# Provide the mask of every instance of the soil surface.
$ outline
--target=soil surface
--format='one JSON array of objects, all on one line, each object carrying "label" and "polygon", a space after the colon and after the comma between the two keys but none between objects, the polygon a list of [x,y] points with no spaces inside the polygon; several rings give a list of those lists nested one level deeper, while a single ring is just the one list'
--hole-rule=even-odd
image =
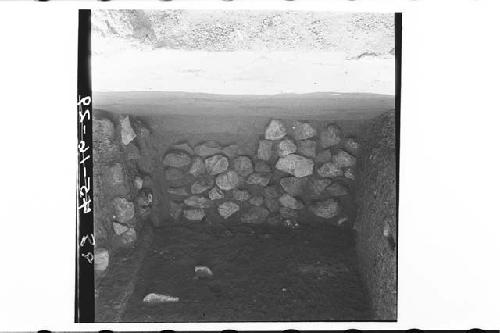
[{"label": "soil surface", "polygon": [[[366,320],[371,318],[369,300],[357,271],[352,231],[333,226],[311,227],[302,227],[295,229],[280,227],[198,223],[183,223],[156,230],[152,246],[146,257],[127,308],[121,319],[122,322],[176,322],[199,321],[251,321]],[[179,297],[179,302],[150,305],[143,303],[143,299],[149,292]],[[214,274],[212,278],[195,279],[194,268],[197,264],[209,267]]]}]

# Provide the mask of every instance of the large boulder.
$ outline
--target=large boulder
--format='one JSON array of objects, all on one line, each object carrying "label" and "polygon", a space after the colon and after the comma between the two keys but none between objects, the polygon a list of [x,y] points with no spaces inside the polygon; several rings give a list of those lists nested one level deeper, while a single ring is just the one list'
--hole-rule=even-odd
[{"label": "large boulder", "polygon": [[303,194],[304,192],[305,187],[308,183],[308,179],[306,178],[288,177],[284,177],[286,178],[281,178],[280,183],[280,184],[285,191],[286,192],[293,196],[299,196]]},{"label": "large boulder", "polygon": [[337,145],[342,141],[342,131],[340,127],[338,125],[334,124],[329,124],[326,128],[321,131],[319,137],[320,141],[320,145],[324,148],[326,148]]},{"label": "large boulder", "polygon": [[314,168],[314,164],[313,160],[307,158],[300,155],[291,154],[284,157],[280,158],[276,164],[276,169],[289,173],[297,177],[305,177],[312,174]]},{"label": "large boulder", "polygon": [[245,177],[252,173],[253,171],[253,166],[252,161],[249,157],[245,156],[240,156],[235,159],[234,158],[233,166],[234,164],[234,169],[240,176]]},{"label": "large boulder", "polygon": [[235,171],[231,170],[230,170],[220,174],[216,177],[216,183],[219,188],[226,191],[232,190],[238,186],[240,180],[238,175]]},{"label": "large boulder", "polygon": [[120,120],[121,136],[122,144],[127,145],[136,138],[136,134],[134,130],[131,126],[129,117],[127,115],[126,117],[122,117]]},{"label": "large boulder", "polygon": [[261,160],[267,161],[271,159],[273,154],[273,142],[269,140],[260,140],[259,142],[257,154],[257,158]]},{"label": "large boulder", "polygon": [[205,173],[206,169],[205,168],[205,164],[202,158],[200,157],[195,157],[193,160],[193,162],[188,172],[194,176],[197,177],[202,174]]},{"label": "large boulder", "polygon": [[211,188],[214,184],[214,180],[212,177],[206,176],[207,177],[202,177],[196,180],[191,186],[191,193],[194,194],[200,194],[206,191]]},{"label": "large boulder", "polygon": [[224,202],[218,206],[218,211],[221,216],[225,219],[229,218],[232,215],[240,210],[240,206],[237,204],[231,201],[226,201]]},{"label": "large boulder", "polygon": [[172,151],[174,152],[167,153],[164,158],[163,161],[163,165],[165,166],[178,168],[182,168],[187,166],[191,164],[191,159],[190,155],[183,151]]},{"label": "large boulder", "polygon": [[284,193],[279,199],[280,202],[282,206],[292,209],[299,210],[304,208],[304,204],[299,200],[287,193]]},{"label": "large boulder", "polygon": [[317,144],[316,141],[312,140],[304,140],[296,142],[298,146],[297,150],[298,154],[300,154],[304,156],[313,158],[316,157],[316,148]]},{"label": "large boulder", "polygon": [[253,173],[248,177],[247,182],[250,185],[254,185],[267,186],[269,183],[271,178],[271,174],[269,173]]},{"label": "large boulder", "polygon": [[340,207],[338,203],[335,199],[331,198],[326,200],[316,202],[309,206],[310,211],[315,215],[326,219],[332,218],[338,215],[340,211]]},{"label": "large boulder", "polygon": [[220,145],[215,141],[208,141],[201,144],[197,145],[194,149],[195,154],[200,156],[205,157],[217,154],[222,152],[222,149]]},{"label": "large boulder", "polygon": [[184,216],[187,220],[194,221],[201,221],[206,215],[204,210],[200,208],[190,208],[184,210]]},{"label": "large boulder", "polygon": [[250,194],[249,192],[245,190],[233,189],[232,194],[234,200],[241,201],[246,201],[250,199]]},{"label": "large boulder", "polygon": [[291,128],[292,130],[292,134],[295,140],[305,140],[313,137],[316,136],[316,131],[313,126],[309,123],[305,122],[294,121]]},{"label": "large boulder", "polygon": [[344,173],[342,169],[334,163],[333,162],[329,162],[324,164],[317,170],[318,175],[325,178],[330,178],[341,177]]},{"label": "large boulder", "polygon": [[221,173],[227,170],[229,165],[229,163],[227,157],[223,155],[215,155],[205,159],[205,168],[207,172],[211,175],[216,175]]},{"label": "large boulder", "polygon": [[296,152],[297,151],[297,147],[293,141],[294,140],[288,139],[284,139],[279,142],[277,149],[278,155],[281,157],[283,157]]},{"label": "large boulder", "polygon": [[208,193],[210,201],[211,200],[216,200],[224,198],[224,193],[217,187],[213,187]]},{"label": "large boulder", "polygon": [[197,195],[193,195],[185,199],[184,202],[187,206],[199,208],[208,208],[211,206],[211,202],[209,199],[202,196]]},{"label": "large boulder", "polygon": [[284,124],[279,120],[271,120],[265,130],[265,139],[268,140],[279,140],[283,138],[286,134],[286,128]]},{"label": "large boulder", "polygon": [[258,206],[260,207],[253,206],[246,213],[242,214],[241,218],[241,222],[244,223],[255,224],[264,223],[269,215],[269,211],[266,208]]},{"label": "large boulder", "polygon": [[341,150],[336,153],[336,154],[332,156],[332,162],[338,166],[342,168],[347,167],[351,167],[355,165],[356,163],[356,158],[348,153],[342,150]]},{"label": "large boulder", "polygon": [[124,224],[129,223],[133,220],[135,212],[134,211],[134,203],[129,201],[124,198],[118,197],[113,199],[112,204],[114,210],[114,214],[113,218],[118,222]]}]

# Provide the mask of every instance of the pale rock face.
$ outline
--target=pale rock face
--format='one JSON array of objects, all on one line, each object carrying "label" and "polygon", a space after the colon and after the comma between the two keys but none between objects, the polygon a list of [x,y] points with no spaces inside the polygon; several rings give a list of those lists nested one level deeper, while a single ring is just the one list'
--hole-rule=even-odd
[{"label": "pale rock face", "polygon": [[260,140],[259,142],[257,154],[257,158],[261,160],[267,161],[271,159],[272,158],[272,154],[273,142],[269,140]]},{"label": "pale rock face", "polygon": [[316,157],[316,145],[317,147],[316,141],[312,140],[304,140],[296,142],[298,146],[297,150],[298,154],[300,154],[304,156],[313,158]]},{"label": "pale rock face", "polygon": [[95,252],[94,253],[94,268],[96,272],[102,272],[106,270],[109,264],[109,251],[103,248],[96,248]]},{"label": "pale rock face", "polygon": [[205,164],[202,158],[198,157],[193,158],[193,162],[188,172],[194,176],[197,177],[202,174],[205,173],[206,169],[205,168]]},{"label": "pale rock face", "polygon": [[178,168],[182,168],[187,166],[191,164],[191,159],[190,155],[182,151],[174,151],[176,152],[171,152],[166,154],[163,160],[163,165],[165,166]]},{"label": "pale rock face", "polygon": [[229,218],[232,215],[240,210],[240,206],[239,205],[235,203],[230,201],[226,201],[218,206],[218,211],[221,216],[225,219]]},{"label": "pale rock face", "polygon": [[347,168],[344,173],[344,177],[352,180],[355,180],[355,176],[354,169],[351,168]]},{"label": "pale rock face", "polygon": [[278,155],[281,157],[283,157],[296,152],[297,151],[297,147],[293,141],[289,139],[283,139],[285,140],[281,140],[278,145]]},{"label": "pale rock face", "polygon": [[245,213],[241,216],[241,222],[243,223],[256,224],[265,223],[266,220],[269,215],[269,211],[266,208],[262,207],[252,207]]},{"label": "pale rock face", "polygon": [[144,297],[143,302],[149,304],[154,304],[167,303],[178,302],[180,298],[167,295],[152,293],[150,293]]},{"label": "pale rock face", "polygon": [[293,196],[298,196],[303,194],[305,187],[308,183],[308,179],[306,178],[289,177],[285,177],[280,180],[280,183],[282,187],[285,191],[286,192]]},{"label": "pale rock face", "polygon": [[134,203],[127,200],[128,199],[122,198],[115,198],[112,202],[114,209],[114,219],[120,223],[125,224],[133,219],[135,213],[134,210]]},{"label": "pale rock face", "polygon": [[265,131],[265,139],[268,140],[278,140],[282,138],[286,135],[286,128],[283,123],[279,120],[271,120]]},{"label": "pale rock face", "polygon": [[344,172],[343,173],[342,169],[332,162],[330,162],[323,164],[317,171],[319,176],[327,178],[331,178],[340,177],[342,176]]},{"label": "pale rock face", "polygon": [[168,188],[167,189],[167,193],[178,196],[185,196],[189,195],[185,187],[170,187]]},{"label": "pale rock face", "polygon": [[172,148],[178,150],[183,151],[191,155],[195,154],[194,153],[193,149],[191,147],[187,142],[182,142],[184,143],[178,143],[172,146]]},{"label": "pale rock face", "polygon": [[271,178],[271,174],[269,173],[253,173],[248,177],[247,182],[248,184],[253,185],[267,186],[269,183]]},{"label": "pale rock face", "polygon": [[252,173],[253,171],[253,164],[250,158],[246,156],[238,156],[234,161],[234,169],[240,176],[245,177]]},{"label": "pale rock face", "polygon": [[126,232],[129,228],[127,225],[125,225],[115,222],[113,222],[113,229],[115,233],[115,234],[120,235]]},{"label": "pale rock face", "polygon": [[205,213],[203,209],[199,208],[191,208],[189,209],[185,209],[184,212],[184,216],[187,220],[194,221],[200,221],[205,217]]},{"label": "pale rock face", "polygon": [[210,190],[208,195],[210,200],[216,200],[224,198],[224,193],[217,187],[215,187]]},{"label": "pale rock face", "polygon": [[216,175],[221,173],[227,170],[229,165],[229,163],[227,157],[222,155],[215,155],[205,159],[205,168],[209,175]]},{"label": "pale rock face", "polygon": [[332,218],[338,215],[340,211],[340,207],[338,203],[335,199],[331,198],[326,200],[317,202],[312,205],[309,207],[311,212],[315,215],[326,219]]},{"label": "pale rock face", "polygon": [[134,179],[134,187],[138,190],[142,189],[143,185],[143,179],[141,177],[137,176]]},{"label": "pale rock face", "polygon": [[342,150],[336,154],[332,156],[332,162],[338,166],[342,168],[345,167],[351,167],[355,165],[356,163],[356,158],[348,153]]},{"label": "pale rock face", "polygon": [[136,138],[136,134],[132,127],[131,128],[130,120],[128,116],[125,117],[120,119],[121,135],[122,144],[127,145]]},{"label": "pale rock face", "polygon": [[248,191],[244,190],[242,190],[234,189],[232,192],[233,198],[234,200],[241,201],[246,201],[250,199],[250,194]]},{"label": "pale rock face", "polygon": [[334,124],[329,124],[326,129],[322,130],[320,133],[320,143],[321,147],[326,148],[334,146],[339,144],[342,140],[342,131],[338,125]]},{"label": "pale rock face", "polygon": [[238,174],[234,171],[230,170],[218,175],[216,178],[216,183],[217,185],[220,189],[228,191],[234,189],[232,188],[236,188],[239,183],[239,178]]},{"label": "pale rock face", "polygon": [[214,184],[214,181],[212,177],[204,177],[194,181],[196,182],[191,185],[191,193],[194,194],[200,194],[206,191],[211,188]]},{"label": "pale rock face", "polygon": [[114,131],[114,126],[113,122],[108,119],[94,119],[92,120],[93,132],[98,133],[97,138],[102,139],[100,138],[107,140],[113,140],[115,132]]},{"label": "pale rock face", "polygon": [[313,126],[309,123],[303,122],[294,121],[292,125],[292,134],[295,140],[305,140],[313,137],[316,136],[316,131]]},{"label": "pale rock face", "polygon": [[211,202],[209,199],[202,196],[196,195],[194,195],[184,200],[184,204],[188,206],[199,208],[208,208],[211,206]]},{"label": "pale rock face", "polygon": [[194,149],[195,154],[200,156],[205,157],[221,153],[222,151],[221,146],[215,141],[208,141],[201,144],[197,145]]},{"label": "pale rock face", "polygon": [[276,168],[284,172],[289,173],[297,177],[305,177],[312,174],[314,168],[314,164],[313,160],[307,158],[300,155],[291,154],[284,157],[280,158],[276,164]]},{"label": "pale rock face", "polygon": [[292,209],[299,210],[304,208],[304,204],[299,200],[290,195],[291,194],[286,193],[279,198],[280,203],[285,207]]}]

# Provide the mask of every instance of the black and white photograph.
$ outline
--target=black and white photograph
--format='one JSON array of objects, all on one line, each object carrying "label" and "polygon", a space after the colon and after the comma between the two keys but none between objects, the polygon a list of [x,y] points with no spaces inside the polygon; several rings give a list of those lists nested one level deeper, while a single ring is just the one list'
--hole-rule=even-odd
[{"label": "black and white photograph", "polygon": [[396,45],[396,13],[351,13],[318,11],[240,10],[91,10],[91,49],[93,176],[95,256],[95,322],[221,322],[296,321],[396,321],[397,315],[398,117],[396,106],[396,56],[401,45]]}]

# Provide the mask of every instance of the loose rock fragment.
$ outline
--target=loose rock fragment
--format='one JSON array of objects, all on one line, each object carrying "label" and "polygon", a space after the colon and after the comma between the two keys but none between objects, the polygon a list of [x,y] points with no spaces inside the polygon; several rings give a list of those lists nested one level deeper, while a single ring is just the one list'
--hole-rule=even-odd
[{"label": "loose rock fragment", "polygon": [[312,125],[310,124],[311,123],[294,121],[292,125],[292,134],[296,141],[297,140],[303,140],[311,138],[315,136],[316,135],[316,131]]},{"label": "loose rock fragment", "polygon": [[297,210],[302,209],[304,208],[304,204],[299,200],[290,195],[291,194],[285,193],[287,194],[283,194],[279,199],[280,203],[285,207],[292,209],[296,209]]},{"label": "loose rock fragment", "polygon": [[131,202],[124,198],[114,198],[112,202],[112,203],[114,210],[114,214],[113,218],[120,223],[124,224],[131,221],[133,219],[134,215],[134,206],[133,202]]},{"label": "loose rock fragment", "polygon": [[271,172],[271,168],[270,167],[265,161],[259,160],[255,162],[255,172],[262,173],[266,173]]},{"label": "loose rock fragment", "polygon": [[127,247],[132,246],[135,241],[137,240],[137,236],[136,232],[134,228],[129,228],[127,231],[122,234],[120,240],[123,245]]},{"label": "loose rock fragment", "polygon": [[205,212],[203,209],[199,208],[192,208],[190,209],[185,209],[184,212],[184,216],[187,220],[194,221],[201,221],[205,216]]},{"label": "loose rock fragment", "polygon": [[313,204],[309,207],[311,212],[316,216],[328,219],[328,218],[332,218],[338,215],[340,210],[340,206],[336,200],[331,198],[326,200],[317,202]]},{"label": "loose rock fragment", "polygon": [[216,200],[224,198],[224,193],[217,187],[215,187],[210,190],[208,195],[211,200]]},{"label": "loose rock fragment", "polygon": [[211,188],[214,184],[214,181],[212,177],[203,177],[199,179],[195,181],[196,182],[191,185],[191,193],[194,194],[200,194],[206,191]]},{"label": "loose rock fragment", "polygon": [[189,194],[185,188],[186,187],[168,187],[167,189],[167,193],[178,196],[185,196],[189,195]]},{"label": "loose rock fragment", "polygon": [[342,132],[339,126],[335,124],[332,124],[328,125],[326,129],[325,129],[320,132],[320,145],[324,148],[326,148],[337,145],[341,142],[342,138]]},{"label": "loose rock fragment", "polygon": [[211,175],[216,175],[221,173],[227,170],[229,165],[228,158],[222,155],[215,155],[206,159],[205,160],[205,168],[207,172]]},{"label": "loose rock fragment", "polygon": [[305,177],[312,174],[314,168],[314,164],[313,160],[307,158],[299,155],[291,154],[284,157],[280,158],[276,164],[277,169],[291,174],[297,177]]},{"label": "loose rock fragment", "polygon": [[323,150],[319,153],[316,156],[315,161],[318,163],[326,163],[331,161],[332,155],[329,149],[324,149],[326,150]]},{"label": "loose rock fragment", "polygon": [[280,183],[282,187],[285,191],[286,192],[293,196],[295,196],[302,195],[304,191],[306,185],[309,179],[305,178],[289,177],[284,177],[286,178],[281,178]]},{"label": "loose rock fragment", "polygon": [[345,142],[344,143],[344,147],[346,151],[354,155],[356,155],[359,153],[360,145],[354,138],[347,138]]},{"label": "loose rock fragment", "polygon": [[274,213],[279,211],[280,209],[280,203],[278,199],[276,198],[267,197],[264,201],[265,206],[270,212]]},{"label": "loose rock fragment", "polygon": [[272,185],[274,186],[269,186],[264,189],[264,196],[267,198],[278,198],[280,195],[280,188],[276,185]]},{"label": "loose rock fragment", "polygon": [[198,157],[196,157],[193,159],[193,163],[190,168],[189,173],[196,177],[197,177],[202,174],[205,173],[205,164],[202,158]]},{"label": "loose rock fragment", "polygon": [[218,175],[216,178],[216,183],[219,188],[226,191],[231,190],[236,187],[239,183],[239,178],[238,174],[234,171],[230,170]]},{"label": "loose rock fragment", "polygon": [[195,266],[195,278],[200,279],[213,277],[213,274],[211,270],[206,266]]},{"label": "loose rock fragment", "polygon": [[166,154],[163,160],[163,165],[166,166],[172,167],[181,168],[185,167],[191,164],[191,159],[190,155],[182,151],[176,151]]},{"label": "loose rock fragment", "polygon": [[208,141],[201,144],[197,145],[194,149],[195,154],[200,156],[205,157],[221,153],[222,150],[220,145],[215,141]]},{"label": "loose rock fragment", "polygon": [[248,177],[247,182],[248,184],[253,185],[267,186],[269,183],[271,178],[271,174],[269,173],[253,173]]},{"label": "loose rock fragment", "polygon": [[330,179],[326,178],[322,178],[320,179],[311,179],[309,183],[309,189],[311,192],[311,194],[316,196],[321,195],[326,188],[330,185],[332,181]]},{"label": "loose rock fragment", "polygon": [[125,117],[120,119],[121,135],[122,144],[127,145],[136,138],[136,134],[132,127],[131,128],[130,120],[128,116]]},{"label": "loose rock fragment", "polygon": [[279,120],[271,120],[265,131],[265,138],[268,140],[278,140],[282,138],[286,135],[286,128],[283,123]]},{"label": "loose rock fragment", "polygon": [[221,216],[225,219],[229,218],[232,215],[240,210],[240,206],[239,205],[235,203],[230,201],[226,201],[218,206],[218,211]]},{"label": "loose rock fragment", "polygon": [[272,157],[272,152],[273,142],[268,140],[260,140],[259,143],[257,155],[257,158],[263,160],[267,161],[271,159]]},{"label": "loose rock fragment", "polygon": [[129,228],[127,225],[124,225],[120,223],[114,222],[113,223],[113,229],[115,233],[115,234],[120,235],[126,232]]},{"label": "loose rock fragment", "polygon": [[281,157],[283,157],[296,152],[297,151],[297,147],[293,141],[289,139],[285,139],[280,141],[277,148],[278,154]]},{"label": "loose rock fragment", "polygon": [[329,162],[324,164],[319,168],[317,172],[319,176],[327,178],[331,178],[340,177],[344,174],[343,170],[338,166],[332,162]]},{"label": "loose rock fragment", "polygon": [[316,155],[316,148],[317,144],[316,141],[312,140],[304,140],[296,142],[298,146],[297,150],[298,154],[300,154],[304,156],[314,158]]},{"label": "loose rock fragment", "polygon": [[143,185],[143,179],[141,177],[137,176],[134,179],[134,187],[138,190],[142,189]]},{"label": "loose rock fragment", "polygon": [[250,158],[246,156],[238,156],[234,161],[234,169],[240,176],[245,177],[252,173],[253,171],[253,166],[252,162]]},{"label": "loose rock fragment", "polygon": [[341,150],[336,154],[332,156],[332,162],[338,166],[342,168],[343,167],[351,167],[355,165],[356,163],[356,158],[348,153],[346,152]]},{"label": "loose rock fragment", "polygon": [[96,248],[95,252],[94,253],[94,270],[97,272],[102,272],[106,270],[109,264],[109,251],[103,248]]},{"label": "loose rock fragment", "polygon": [[149,293],[151,294],[146,295],[143,300],[144,303],[153,304],[155,304],[176,302],[178,302],[180,298],[167,295],[158,294],[154,293]]}]

